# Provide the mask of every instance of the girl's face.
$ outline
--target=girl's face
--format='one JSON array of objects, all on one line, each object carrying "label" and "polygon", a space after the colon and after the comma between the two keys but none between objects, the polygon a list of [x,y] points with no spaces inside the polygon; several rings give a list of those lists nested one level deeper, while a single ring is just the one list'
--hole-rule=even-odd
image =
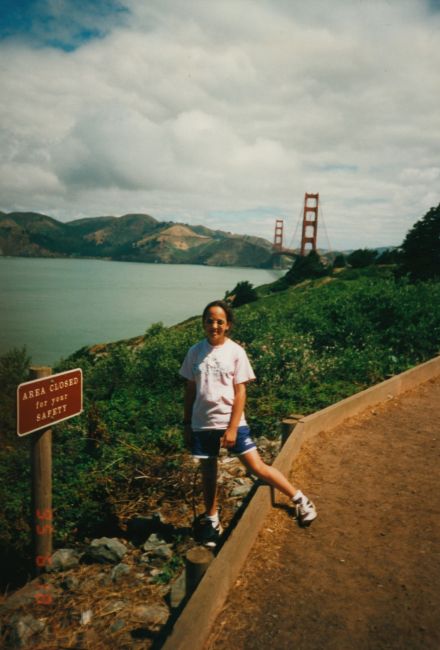
[{"label": "girl's face", "polygon": [[226,336],[230,328],[225,311],[220,306],[210,307],[207,313],[203,324],[204,330],[207,337],[208,341],[212,346],[221,345],[225,342]]}]

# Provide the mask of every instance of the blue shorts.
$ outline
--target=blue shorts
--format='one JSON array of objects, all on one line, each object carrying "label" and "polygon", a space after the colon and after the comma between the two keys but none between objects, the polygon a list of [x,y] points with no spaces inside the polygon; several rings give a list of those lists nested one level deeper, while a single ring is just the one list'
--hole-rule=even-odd
[{"label": "blue shorts", "polygon": [[[219,430],[201,430],[192,432],[191,449],[193,457],[202,459],[219,457],[220,448],[220,438],[225,434],[225,429]],[[227,449],[232,454],[242,455],[256,448],[256,445],[250,434],[250,430],[248,426],[240,426],[237,431],[237,438],[234,446]]]}]

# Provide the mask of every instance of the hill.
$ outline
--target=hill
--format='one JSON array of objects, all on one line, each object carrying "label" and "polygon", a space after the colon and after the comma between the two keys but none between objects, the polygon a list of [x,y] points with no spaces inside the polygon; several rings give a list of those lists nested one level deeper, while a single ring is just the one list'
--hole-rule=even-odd
[{"label": "hill", "polygon": [[127,214],[120,217],[108,216],[81,219],[63,223],[47,215],[30,212],[13,212],[8,214],[0,213],[0,255],[35,257],[88,257],[137,262],[156,263],[178,263],[220,266],[240,266],[264,268],[272,266],[272,244],[263,238],[238,235],[205,227],[169,222],[160,222],[146,214]]}]

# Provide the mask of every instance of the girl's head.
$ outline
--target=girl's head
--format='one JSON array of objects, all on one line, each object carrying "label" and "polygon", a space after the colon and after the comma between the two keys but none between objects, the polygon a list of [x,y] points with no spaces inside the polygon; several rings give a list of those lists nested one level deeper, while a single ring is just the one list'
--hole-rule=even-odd
[{"label": "girl's head", "polygon": [[226,301],[221,300],[217,300],[208,304],[205,308],[202,316],[203,326],[208,340],[211,345],[221,345],[225,342],[226,336],[230,330],[233,323],[233,311],[231,307]]}]

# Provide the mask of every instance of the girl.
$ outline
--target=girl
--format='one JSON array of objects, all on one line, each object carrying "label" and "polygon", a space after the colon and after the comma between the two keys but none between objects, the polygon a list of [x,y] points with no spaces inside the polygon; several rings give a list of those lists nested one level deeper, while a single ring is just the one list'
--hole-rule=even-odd
[{"label": "girl", "polygon": [[193,456],[201,461],[203,495],[206,512],[203,518],[201,541],[204,545],[215,547],[222,532],[217,506],[217,460],[221,446],[238,455],[241,461],[250,472],[290,497],[294,503],[298,520],[303,527],[309,525],[317,516],[314,504],[289,482],[284,475],[275,468],[264,463],[260,457],[246,422],[244,410],[246,395],[246,382],[256,379],[244,349],[228,337],[233,321],[233,310],[227,302],[218,300],[208,304],[204,310],[202,318],[206,338],[190,348],[179,372],[187,380],[184,401],[184,428],[185,442],[191,450]]}]

